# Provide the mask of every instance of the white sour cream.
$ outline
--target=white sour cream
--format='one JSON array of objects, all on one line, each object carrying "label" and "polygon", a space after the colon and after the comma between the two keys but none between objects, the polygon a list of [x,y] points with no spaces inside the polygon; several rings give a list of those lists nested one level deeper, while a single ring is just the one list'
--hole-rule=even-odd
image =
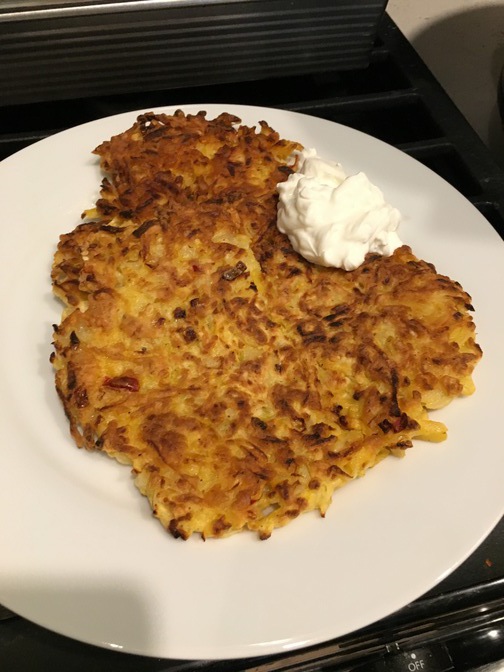
[{"label": "white sour cream", "polygon": [[387,256],[403,244],[396,233],[401,219],[400,212],[386,202],[380,189],[369,181],[366,175],[361,172],[348,177],[340,164],[324,160],[318,156],[314,148],[294,153],[293,159],[297,158],[296,171],[284,182],[278,184],[279,199],[277,223],[279,230],[287,235],[295,250],[309,261],[321,265],[353,270],[362,264],[367,253],[376,253]]}]

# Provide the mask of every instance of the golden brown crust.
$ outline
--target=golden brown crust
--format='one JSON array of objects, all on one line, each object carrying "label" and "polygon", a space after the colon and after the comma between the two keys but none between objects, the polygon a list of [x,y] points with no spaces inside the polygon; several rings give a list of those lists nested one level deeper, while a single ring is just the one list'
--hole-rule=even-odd
[{"label": "golden brown crust", "polygon": [[137,484],[165,528],[181,539],[199,531],[203,537],[222,536],[248,528],[265,538],[304,511],[319,509],[324,515],[335,489],[364,472],[390,453],[402,454],[415,438],[443,440],[446,427],[429,419],[427,412],[473,390],[471,374],[482,353],[475,342],[470,299],[461,287],[402,247],[388,259],[370,255],[361,267],[351,272],[314,266],[300,257],[276,227],[276,184],[288,175],[287,158],[297,144],[281,140],[265,123],[257,130],[237,126],[238,119],[225,114],[209,122],[204,115],[188,116],[178,113],[173,116],[143,114],[132,128],[96,149],[107,176],[92,220],[61,237],[53,268],[54,291],[66,304],[64,318],[54,335],[56,384],[78,446],[101,451],[133,467]]}]

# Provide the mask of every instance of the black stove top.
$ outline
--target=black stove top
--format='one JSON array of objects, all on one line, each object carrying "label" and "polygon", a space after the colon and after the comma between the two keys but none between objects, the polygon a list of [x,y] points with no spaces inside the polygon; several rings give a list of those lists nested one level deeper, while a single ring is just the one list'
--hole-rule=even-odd
[{"label": "black stove top", "polygon": [[[124,111],[190,103],[230,102],[288,109],[336,121],[365,132],[399,148],[432,169],[462,193],[504,238],[504,173],[393,22],[385,14],[368,68],[359,70],[316,73],[241,83],[187,88],[0,107],[0,159],[41,138],[74,125]],[[493,661],[504,661],[504,518],[473,555],[456,571],[419,600],[379,623],[339,640],[291,655],[249,660],[181,662],[131,656],[82,644],[48,631],[16,616],[0,622],[0,670],[23,672],[35,670],[150,672],[165,670],[218,670],[229,671],[320,670],[474,670],[485,664],[488,671]]]}]

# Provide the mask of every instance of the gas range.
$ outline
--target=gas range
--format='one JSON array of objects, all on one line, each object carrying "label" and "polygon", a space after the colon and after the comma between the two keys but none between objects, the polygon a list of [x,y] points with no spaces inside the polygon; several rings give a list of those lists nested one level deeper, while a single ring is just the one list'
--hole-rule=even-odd
[{"label": "gas range", "polygon": [[[338,122],[377,137],[420,161],[456,187],[488,220],[504,238],[504,173],[494,162],[491,155],[390,18],[385,14],[365,62],[332,68],[318,64],[302,74],[270,74],[259,79],[194,85],[157,89],[137,91],[99,92],[77,98],[8,101],[0,107],[0,159],[35,141],[63,129],[112,114],[130,110],[203,102],[232,102],[293,110]],[[423,597],[393,615],[365,629],[335,641],[288,655],[229,661],[172,661],[116,653],[70,640],[16,616],[0,621],[0,669],[17,671],[62,669],[66,672],[96,670],[150,672],[165,670],[242,672],[249,669],[257,672],[333,670],[425,670],[496,670],[504,667],[504,519],[464,564]]]}]

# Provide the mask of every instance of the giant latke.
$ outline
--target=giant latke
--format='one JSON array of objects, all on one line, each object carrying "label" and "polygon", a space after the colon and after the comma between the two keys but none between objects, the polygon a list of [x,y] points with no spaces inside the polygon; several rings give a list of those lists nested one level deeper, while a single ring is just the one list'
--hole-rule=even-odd
[{"label": "giant latke", "polygon": [[204,113],[186,116],[180,111],[171,116],[151,113],[139,116],[133,127],[96,148],[105,175],[99,200],[80,225],[60,238],[52,270],[53,289],[65,306],[61,324],[55,328],[53,361],[57,386],[77,446],[101,451],[132,468],[138,488],[146,496],[162,525],[176,537],[220,537],[249,528],[264,538],[305,511],[318,510],[324,515],[337,488],[364,473],[389,454],[402,455],[415,439],[443,440],[446,426],[429,418],[428,411],[473,392],[472,372],[482,352],[474,340],[471,299],[459,284],[442,275],[404,246],[388,258],[369,255],[361,267],[351,272],[314,266],[299,256],[276,226],[276,185],[291,173],[286,160],[299,145],[282,139],[265,123],[250,129],[228,113],[209,121]]}]

